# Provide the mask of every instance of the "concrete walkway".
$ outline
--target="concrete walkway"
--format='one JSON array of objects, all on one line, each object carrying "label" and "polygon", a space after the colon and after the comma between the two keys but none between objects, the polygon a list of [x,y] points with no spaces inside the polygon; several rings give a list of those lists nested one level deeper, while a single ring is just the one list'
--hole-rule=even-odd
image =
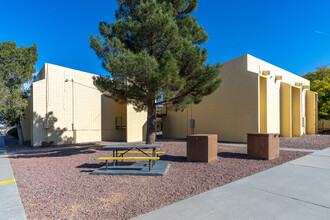
[{"label": "concrete walkway", "polygon": [[14,177],[9,159],[7,155],[6,149],[3,137],[0,137],[0,196],[0,219],[5,219],[16,220],[26,219],[26,217],[17,187]]},{"label": "concrete walkway", "polygon": [[[313,153],[319,151],[319,150],[310,149],[306,149],[292,148],[286,148],[280,147],[280,150],[289,151],[307,152]],[[247,146],[247,144],[243,144],[229,143],[218,143],[218,146],[222,146],[239,147],[246,148]]]},{"label": "concrete walkway", "polygon": [[164,219],[217,219],[291,219],[329,219],[330,215],[330,148],[325,149],[262,172],[234,182],[165,207],[135,218],[136,219],[155,219],[159,220]]}]

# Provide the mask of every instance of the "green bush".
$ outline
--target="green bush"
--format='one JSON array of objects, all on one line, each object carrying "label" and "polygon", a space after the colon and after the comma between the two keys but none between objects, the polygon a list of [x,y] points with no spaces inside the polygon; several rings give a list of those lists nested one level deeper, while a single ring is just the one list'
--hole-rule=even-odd
[{"label": "green bush", "polygon": [[13,128],[12,128],[9,130],[8,130],[7,134],[15,138],[16,139],[18,139],[18,135],[17,128],[15,127]]}]

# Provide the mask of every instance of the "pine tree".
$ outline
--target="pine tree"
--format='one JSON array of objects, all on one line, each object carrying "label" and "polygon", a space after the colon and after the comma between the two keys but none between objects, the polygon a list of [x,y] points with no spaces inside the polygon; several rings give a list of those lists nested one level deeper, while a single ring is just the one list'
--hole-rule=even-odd
[{"label": "pine tree", "polygon": [[116,21],[111,23],[101,22],[99,26],[100,36],[90,36],[90,45],[102,61],[103,67],[112,75],[107,77],[102,76],[94,77],[94,84],[102,93],[120,103],[128,103],[133,105],[137,111],[147,110],[147,144],[154,143],[156,136],[156,105],[170,104],[176,110],[182,110],[188,107],[193,103],[198,104],[204,96],[208,95],[215,91],[221,83],[220,72],[220,64],[214,65],[206,64],[207,58],[207,49],[200,46],[208,40],[204,27],[198,25],[197,19],[190,14],[197,9],[198,0],[117,0],[119,7],[115,15]]},{"label": "pine tree", "polygon": [[36,45],[29,47],[24,47],[22,46],[18,48],[15,41],[11,42],[7,41],[8,42],[0,42],[0,95],[0,122],[4,122],[7,126],[15,126],[16,124],[20,144],[23,144],[23,135],[21,127],[20,121],[24,113],[24,111],[27,106],[27,95],[25,90],[24,92],[24,83],[28,82],[32,80],[32,75],[35,71],[34,65],[35,65],[38,58],[37,49]]}]

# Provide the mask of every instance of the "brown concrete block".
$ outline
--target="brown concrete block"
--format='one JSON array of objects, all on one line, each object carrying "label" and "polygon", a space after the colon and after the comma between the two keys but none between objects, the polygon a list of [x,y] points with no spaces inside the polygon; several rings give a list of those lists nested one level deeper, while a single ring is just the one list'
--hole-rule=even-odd
[{"label": "brown concrete block", "polygon": [[248,140],[247,148],[247,152],[248,156],[265,159],[270,160],[274,159],[279,157],[279,134],[275,133],[250,133],[246,135]]},{"label": "brown concrete block", "polygon": [[188,161],[201,162],[210,162],[217,159],[217,135],[213,134],[196,134],[187,137],[187,159]]}]

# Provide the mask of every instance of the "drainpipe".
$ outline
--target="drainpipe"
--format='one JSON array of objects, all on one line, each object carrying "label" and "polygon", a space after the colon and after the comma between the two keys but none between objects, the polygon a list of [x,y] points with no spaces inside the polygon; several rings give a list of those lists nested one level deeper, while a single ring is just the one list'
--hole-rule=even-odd
[{"label": "drainpipe", "polygon": [[71,142],[76,143],[76,139],[75,128],[74,123],[75,125],[74,116],[74,82],[73,77],[71,80],[67,79],[64,81],[67,82],[71,81],[72,87],[72,113],[71,111],[72,117],[72,125],[71,123],[72,127],[73,137],[73,141]]},{"label": "drainpipe", "polygon": [[46,64],[46,77],[45,75],[46,79],[46,116],[45,114],[46,118],[44,125],[44,129],[46,130],[46,140],[48,143],[49,127],[50,127],[49,124],[49,116],[48,112],[49,102],[49,79],[48,68],[48,64]]}]

